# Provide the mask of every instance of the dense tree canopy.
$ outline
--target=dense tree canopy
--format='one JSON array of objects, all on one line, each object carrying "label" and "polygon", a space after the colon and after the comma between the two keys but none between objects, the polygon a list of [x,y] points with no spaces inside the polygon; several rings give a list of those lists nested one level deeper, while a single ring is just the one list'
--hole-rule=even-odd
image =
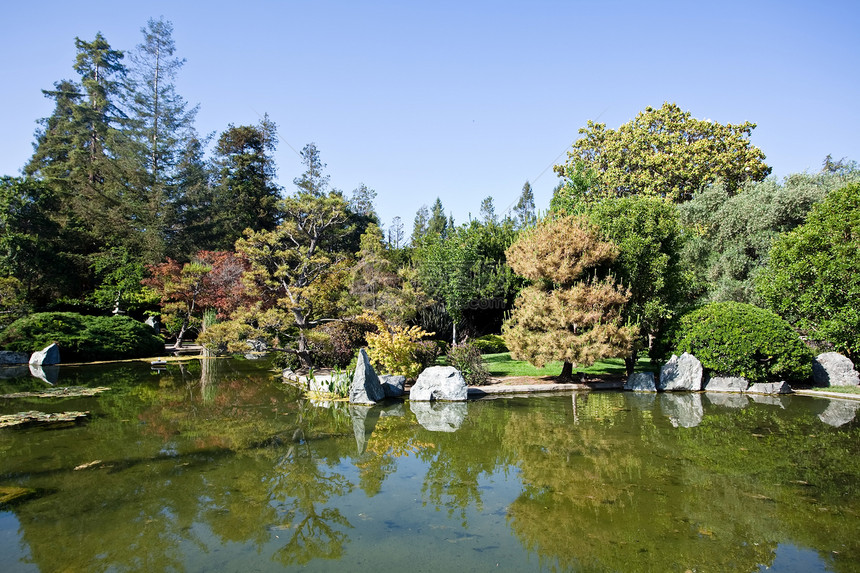
[{"label": "dense tree canopy", "polygon": [[769,307],[814,339],[831,344],[839,351],[849,354],[856,362],[860,357],[860,246],[860,184],[854,183],[831,193],[820,203],[815,205],[806,222],[792,231],[781,236],[774,242],[767,268],[758,278],[757,286],[760,294]]},{"label": "dense tree canopy", "polygon": [[683,258],[684,265],[694,276],[696,294],[710,301],[732,301],[758,304],[762,302],[755,291],[755,277],[767,263],[768,253],[775,239],[803,223],[812,207],[830,192],[852,181],[860,181],[860,171],[853,170],[840,173],[827,171],[816,174],[796,174],[788,176],[781,183],[773,179],[744,185],[742,192],[732,196],[724,185],[719,183],[701,190],[693,199],[678,207],[681,219],[690,231]]},{"label": "dense tree canopy", "polygon": [[[737,125],[723,125],[713,121],[696,119],[675,104],[665,103],[660,109],[648,107],[634,119],[615,130],[607,129],[605,124],[590,121],[580,132],[583,136],[575,142],[566,162],[553,168],[566,183],[582,180],[584,175],[593,174],[591,193],[620,196],[638,194],[661,197],[674,202],[688,201],[704,185],[721,180],[732,194],[746,181],[760,181],[772,171],[764,162],[764,153],[750,143],[749,137],[756,124],[747,122]],[[575,190],[576,185],[567,185]]]}]

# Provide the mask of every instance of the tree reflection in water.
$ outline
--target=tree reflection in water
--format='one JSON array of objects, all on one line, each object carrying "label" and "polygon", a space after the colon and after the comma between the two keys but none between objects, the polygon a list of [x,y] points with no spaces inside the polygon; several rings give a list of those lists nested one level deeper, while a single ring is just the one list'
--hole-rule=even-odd
[{"label": "tree reflection in water", "polygon": [[[428,430],[402,402],[353,413],[345,404],[312,405],[261,368],[230,361],[213,360],[170,366],[160,377],[128,366],[112,370],[112,391],[98,398],[70,399],[55,407],[93,410],[89,424],[57,431],[27,430],[0,434],[0,485],[33,488],[37,493],[12,507],[19,524],[18,539],[29,551],[28,560],[42,570],[156,570],[219,569],[250,554],[280,567],[299,568],[317,560],[348,560],[355,567],[357,555],[378,555],[373,541],[390,531],[441,556],[436,564],[480,568],[500,561],[526,566],[535,555],[544,569],[584,571],[758,570],[760,564],[772,564],[778,545],[788,542],[817,550],[824,569],[848,573],[859,563],[860,423],[842,416],[838,428],[823,423],[829,402],[798,398],[771,404],[699,400],[682,409],[674,397],[615,393],[487,400],[468,403],[455,422]],[[93,378],[93,384],[105,385],[106,369]],[[352,535],[358,518],[367,531]]]}]

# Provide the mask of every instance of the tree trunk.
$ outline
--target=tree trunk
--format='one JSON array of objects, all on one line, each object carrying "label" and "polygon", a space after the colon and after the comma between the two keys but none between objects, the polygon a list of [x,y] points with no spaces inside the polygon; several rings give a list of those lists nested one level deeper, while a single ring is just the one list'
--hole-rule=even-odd
[{"label": "tree trunk", "polygon": [[571,362],[565,361],[563,367],[560,377],[560,379],[568,380],[572,380],[572,371],[573,365]]},{"label": "tree trunk", "polygon": [[631,353],[631,355],[625,358],[626,373],[628,377],[633,374],[636,364],[638,360],[638,349],[634,348]]}]

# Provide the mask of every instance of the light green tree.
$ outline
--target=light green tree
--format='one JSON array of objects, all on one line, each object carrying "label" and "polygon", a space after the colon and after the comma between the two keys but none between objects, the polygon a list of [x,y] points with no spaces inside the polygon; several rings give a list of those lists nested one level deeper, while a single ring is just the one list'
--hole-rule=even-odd
[{"label": "light green tree", "polygon": [[730,193],[735,193],[745,181],[760,181],[772,171],[764,162],[765,157],[761,150],[751,144],[749,137],[756,124],[748,122],[735,125],[693,118],[690,112],[681,110],[676,104],[667,102],[659,109],[648,107],[631,121],[620,126],[617,130],[607,129],[605,124],[589,121],[586,128],[580,129],[581,138],[575,142],[566,162],[554,167],[555,172],[572,185],[593,171],[597,180],[588,186],[589,192],[601,195],[622,196],[637,194],[661,197],[671,202],[684,202],[705,185],[721,179]]}]

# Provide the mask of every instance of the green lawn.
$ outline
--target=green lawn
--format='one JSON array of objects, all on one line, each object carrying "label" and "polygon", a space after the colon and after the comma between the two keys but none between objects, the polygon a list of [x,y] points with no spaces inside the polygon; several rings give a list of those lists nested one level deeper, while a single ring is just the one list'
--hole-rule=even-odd
[{"label": "green lawn", "polygon": [[[558,376],[562,369],[562,362],[558,361],[549,363],[542,368],[538,368],[524,361],[511,360],[510,353],[506,353],[490,354],[483,355],[483,361],[492,376],[498,377],[517,376],[532,376],[536,377],[549,376]],[[613,375],[625,375],[624,359],[608,359],[597,362],[589,368],[574,368],[574,374],[579,373]],[[636,370],[654,370],[648,358],[644,357],[639,359]]]}]

